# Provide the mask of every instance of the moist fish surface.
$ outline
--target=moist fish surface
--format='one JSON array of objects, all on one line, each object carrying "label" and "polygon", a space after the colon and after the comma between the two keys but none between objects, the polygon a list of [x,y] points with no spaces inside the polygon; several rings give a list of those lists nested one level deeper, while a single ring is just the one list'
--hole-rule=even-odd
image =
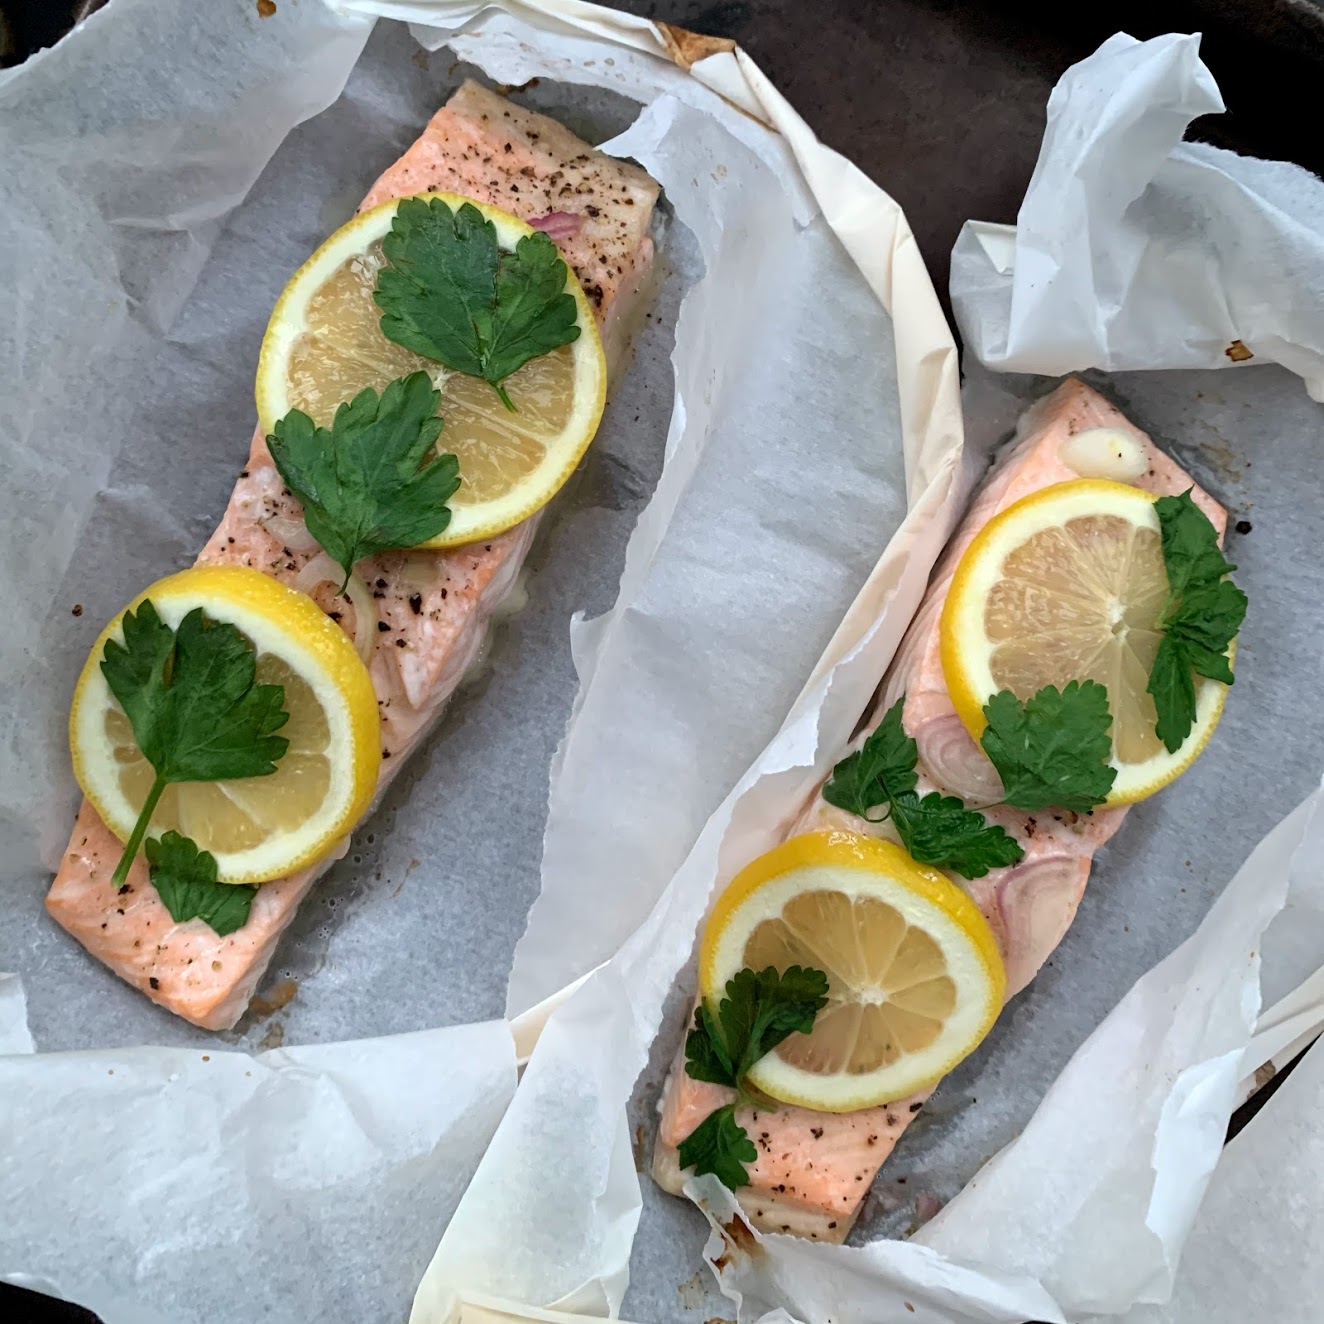
[{"label": "moist fish surface", "polygon": [[[246,564],[309,592],[352,635],[361,627],[374,631],[369,670],[378,697],[383,755],[378,797],[437,718],[481,648],[493,611],[511,590],[533,539],[539,516],[483,542],[445,550],[389,552],[369,558],[356,567],[371,592],[374,621],[358,623],[328,582],[309,579],[305,571],[318,549],[309,546],[301,506],[282,484],[259,429],[219,527],[198,558],[198,564]],[[469,80],[458,90],[409,149],[370,189],[362,208],[424,191],[452,191],[504,209],[547,230],[589,294],[611,364],[621,353],[633,306],[644,299],[655,252],[649,233],[659,187],[641,168],[600,154],[552,118],[532,113]],[[89,803],[84,802],[45,904],[50,914],[97,958],[155,1002],[203,1029],[229,1029],[243,1014],[285,930],[310,887],[349,847],[348,837],[315,865],[260,887],[244,927],[222,938],[201,920],[174,921],[151,885],[141,856],[133,865],[125,892],[117,894],[109,881],[123,848]]]},{"label": "moist fish surface", "polygon": [[[926,595],[880,688],[878,702],[847,754],[859,748],[904,693],[903,725],[918,747],[919,793],[936,790],[962,797],[1015,837],[1025,851],[1022,861],[973,881],[951,876],[971,895],[994,931],[1006,966],[1008,999],[1027,985],[1064,936],[1083,897],[1094,855],[1120,827],[1127,808],[1100,809],[1084,816],[1064,811],[1029,814],[997,804],[1003,791],[996,771],[966,730],[949,699],[940,659],[940,617],[956,566],[979,531],[996,515],[1033,491],[1082,477],[1122,477],[1108,467],[1127,462],[1123,480],[1158,496],[1188,491],[1223,537],[1227,513],[1107,399],[1073,378],[1036,404],[1022,419],[1017,436],[985,481],[933,572]],[[793,1107],[738,1110],[737,1117],[759,1150],[746,1186],[735,1192],[750,1221],[760,1229],[840,1242],[848,1235],[874,1177],[934,1087],[911,1097],[844,1115]],[[653,1165],[654,1178],[667,1190],[679,1194],[684,1184],[677,1147],[710,1112],[734,1100],[734,1091],[687,1077],[682,1048],[665,1086]],[[866,821],[824,801],[820,787],[787,836],[828,829],[889,836],[891,825]],[[1119,435],[1123,459],[1111,454]]]}]

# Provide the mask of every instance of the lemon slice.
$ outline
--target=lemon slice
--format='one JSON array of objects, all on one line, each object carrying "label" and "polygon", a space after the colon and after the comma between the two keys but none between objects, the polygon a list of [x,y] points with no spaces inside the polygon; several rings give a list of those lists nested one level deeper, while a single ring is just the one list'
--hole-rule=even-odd
[{"label": "lemon slice", "polygon": [[[234,565],[187,569],[151,585],[126,611],[150,598],[163,622],[176,628],[188,612],[199,606],[211,619],[233,624],[255,646],[257,682],[282,684],[288,720],[278,733],[290,742],[273,775],[229,781],[176,783],[167,787],[152,817],[147,835],[156,837],[173,828],[215,855],[221,882],[254,883],[282,877],[318,859],[350,831],[373,797],[381,756],[377,702],[371,680],[351,641],[308,597],[255,570]],[[77,684],[70,717],[70,735],[75,775],[85,795],[120,841],[128,839],[155,775],[137,745],[128,719],[110,691],[100,667],[107,638],[122,641],[122,613],[108,625],[94,645]]]},{"label": "lemon slice", "polygon": [[[607,370],[599,333],[587,298],[571,270],[565,287],[578,303],[580,335],[574,342],[529,361],[502,383],[518,412],[508,411],[486,380],[451,371],[388,340],[379,329],[381,310],[373,299],[378,272],[385,263],[381,246],[402,200],[398,198],[355,217],[326,240],[290,280],[276,303],[261,346],[256,389],[259,424],[267,434],[288,410],[297,408],[328,427],[338,406],[369,386],[380,392],[391,380],[422,369],[441,393],[440,414],[445,424],[437,447],[458,457],[461,487],[449,503],[453,515],[446,529],[423,546],[451,547],[483,539],[519,524],[547,503],[570,476],[594,436],[605,404]],[[537,232],[505,211],[452,194],[434,193],[455,210],[470,201],[495,226],[500,249],[512,251],[520,238]]]},{"label": "lemon slice", "polygon": [[813,966],[828,974],[828,1000],[809,1035],[792,1034],[748,1072],[749,1083],[777,1100],[822,1111],[847,1112],[906,1097],[935,1082],[976,1047],[991,1027],[1004,1002],[1005,974],[994,934],[970,896],[943,875],[915,863],[898,845],[871,837],[836,831],[799,835],[745,867],[718,901],[705,932],[700,953],[700,993],[715,1014],[728,981],[742,968]]},{"label": "lemon slice", "polygon": [[1107,803],[1124,805],[1147,797],[1185,771],[1207,743],[1221,715],[1227,687],[1221,682],[1196,677],[1197,716],[1187,740],[1171,754],[1155,734],[1157,712],[1146,687],[1161,637],[1158,622],[1169,593],[1154,496],[1132,486],[1106,480],[1080,480],[1049,486],[1020,500],[989,521],[972,542],[956,569],[941,620],[941,653],[951,702],[976,740],[986,726],[982,708],[995,693],[1008,689],[1023,701],[1042,688],[1090,678],[1106,687],[1112,719],[1113,763],[1118,772]]}]

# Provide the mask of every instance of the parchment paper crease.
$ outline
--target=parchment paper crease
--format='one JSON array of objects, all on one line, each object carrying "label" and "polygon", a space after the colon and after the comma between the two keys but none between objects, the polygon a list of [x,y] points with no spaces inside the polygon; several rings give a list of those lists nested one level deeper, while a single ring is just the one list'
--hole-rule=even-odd
[{"label": "parchment paper crease", "polygon": [[1290,163],[1259,161],[1181,138],[1191,119],[1225,109],[1216,84],[1198,54],[1199,37],[1172,34],[1141,43],[1120,32],[1063,76],[1050,98],[1044,146],[1014,227],[968,221],[954,248],[951,283],[958,323],[968,349],[987,365],[1003,371],[1057,374],[1079,369],[1234,368],[1266,362],[1281,363],[1303,378],[1314,400],[1324,399],[1324,191],[1316,177]]},{"label": "parchment paper crease", "polygon": [[107,1324],[147,1324],[155,1320],[398,1319],[411,1288],[515,1087],[514,1053],[508,1029],[502,1021],[357,1042],[277,1049],[261,1054],[152,1048],[22,1055],[22,1005],[10,976],[0,986],[0,1043],[18,1055],[0,1056],[0,1185],[8,1212],[0,1222],[0,1274],[58,1292],[100,1313]]}]

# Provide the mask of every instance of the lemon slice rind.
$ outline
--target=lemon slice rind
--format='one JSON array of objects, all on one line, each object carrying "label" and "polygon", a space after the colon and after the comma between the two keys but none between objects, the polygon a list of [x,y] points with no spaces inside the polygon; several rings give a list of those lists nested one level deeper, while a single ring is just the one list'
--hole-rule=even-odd
[{"label": "lemon slice rind", "polygon": [[[201,607],[211,619],[233,623],[254,645],[259,655],[274,654],[312,691],[327,724],[326,756],[330,764],[329,787],[316,811],[294,824],[268,831],[267,839],[251,847],[230,851],[214,849],[220,882],[256,883],[286,876],[326,855],[366,811],[375,790],[381,757],[376,697],[370,678],[350,639],[308,597],[253,569],[237,565],[192,568],[158,581],[133,600],[126,612],[150,598],[163,621],[175,628],[193,607]],[[106,711],[119,710],[100,667],[107,638],[122,640],[123,611],[98,636],[77,683],[70,715],[70,738],[75,775],[82,790],[109,829],[123,842],[130,835],[139,811],[121,788],[118,763],[105,731]],[[260,787],[269,797],[275,776],[231,783],[247,792]],[[163,821],[159,807],[147,832],[153,838],[172,827],[184,830],[184,824]],[[199,847],[210,849],[203,822]]]},{"label": "lemon slice rind", "polygon": [[821,1074],[803,1069],[773,1052],[764,1056],[747,1075],[750,1085],[781,1102],[827,1112],[849,1112],[909,1097],[940,1079],[979,1044],[995,1021],[1004,1001],[1005,973],[997,941],[984,916],[967,893],[937,871],[920,866],[895,843],[854,833],[832,831],[803,834],[773,849],[747,866],[720,897],[706,928],[700,952],[700,994],[716,1014],[727,981],[746,964],[745,948],[759,923],[781,915],[787,902],[806,892],[827,890],[855,899],[882,901],[937,943],[957,992],[956,1003],[935,1042],[882,1067],[862,1074]]},{"label": "lemon slice rind", "polygon": [[[567,270],[566,291],[577,301],[580,337],[570,345],[574,364],[573,408],[558,433],[533,432],[544,452],[537,464],[498,496],[472,504],[464,501],[464,472],[461,464],[461,491],[451,503],[451,519],[446,529],[420,546],[432,548],[457,547],[491,537],[523,522],[547,504],[573,473],[596,432],[606,401],[607,367],[597,324],[589,301],[572,270]],[[324,283],[348,260],[360,256],[389,232],[397,209],[403,199],[393,199],[354,217],[326,240],[293,275],[275,304],[260,350],[256,389],[259,425],[266,435],[292,407],[287,367],[298,338],[308,329],[309,303]],[[513,215],[476,200],[440,191],[417,196],[440,199],[453,209],[470,203],[495,225],[499,247],[512,251],[521,237],[539,232]],[[447,451],[447,404],[444,387],[450,371],[440,364],[427,364],[435,386],[444,392],[440,410],[444,424],[438,448]],[[518,412],[502,420],[509,428],[518,429]],[[491,399],[501,408],[494,391]]]}]

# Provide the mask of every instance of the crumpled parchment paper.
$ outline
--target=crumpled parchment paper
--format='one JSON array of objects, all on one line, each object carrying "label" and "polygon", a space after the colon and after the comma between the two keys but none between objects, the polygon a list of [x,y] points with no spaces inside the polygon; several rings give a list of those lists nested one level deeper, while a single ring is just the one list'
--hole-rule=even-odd
[{"label": "crumpled parchment paper", "polygon": [[958,323],[968,351],[998,371],[1058,374],[1081,369],[1225,368],[1279,362],[1303,378],[1314,400],[1324,400],[1324,192],[1313,175],[1290,163],[1261,161],[1181,138],[1193,118],[1225,109],[1213,78],[1198,56],[1199,37],[1170,34],[1141,43],[1120,32],[1065,74],[1050,96],[1044,145],[1014,227],[969,221],[953,251],[951,289]]},{"label": "crumpled parchment paper", "polygon": [[[1310,602],[1317,576],[1303,547],[1324,494],[1310,451],[1324,417],[1261,377],[1208,379],[1172,369],[1280,363],[1303,379],[1312,400],[1323,399],[1324,184],[1290,163],[1255,160],[1179,139],[1192,117],[1223,109],[1215,82],[1198,57],[1198,37],[1173,35],[1139,43],[1120,33],[1064,76],[1049,104],[1049,126],[1036,173],[1014,228],[968,222],[953,253],[952,298],[970,352],[992,369],[1048,374],[1087,366],[1170,370],[1123,376],[1116,383],[1177,423],[1177,401],[1186,400],[1185,430],[1208,446],[1206,475],[1245,498],[1258,482],[1258,499],[1245,502],[1246,524],[1275,537],[1270,558],[1277,602]],[[1171,1303],[1135,1306],[1127,1320],[1316,1320],[1324,1309],[1310,1265],[1316,1240],[1304,1191],[1318,1191],[1321,1167],[1304,1116],[1318,1094],[1314,1053],[1218,1159],[1208,1197],[1198,1213],[1179,1271],[1172,1253],[1139,1301],[1163,1302],[1176,1274]],[[1263,1011],[1240,1063],[1237,1104],[1304,1048],[1324,1024],[1324,895],[1312,876],[1319,866],[1302,856],[1282,907],[1260,943]],[[1299,623],[1261,641],[1258,671],[1267,690],[1290,676],[1273,708],[1260,719],[1272,730],[1294,732],[1288,747],[1299,751],[1312,737],[1297,726],[1295,694],[1312,690],[1320,675],[1319,653],[1308,626]],[[971,387],[982,411],[995,411],[1011,392],[978,370]],[[1269,799],[1282,779],[1270,756],[1249,781]],[[1095,1307],[1122,1308],[1104,1289]]]},{"label": "crumpled parchment paper", "polygon": [[276,1049],[252,1056],[234,1051],[151,1048],[32,1054],[16,977],[0,975],[0,1131],[0,1184],[7,1212],[0,1222],[0,1275],[59,1294],[99,1312],[107,1324],[192,1320],[396,1319],[516,1086],[513,1042],[503,1021],[352,1042]]},{"label": "crumpled parchment paper", "polygon": [[1166,1305],[1138,1307],[1125,1316],[1126,1324],[1244,1324],[1248,1319],[1313,1322],[1324,1308],[1313,1257],[1324,1233],[1321,1223],[1320,1175],[1324,1170],[1324,1140],[1318,1120],[1324,1099],[1324,1054],[1314,1047],[1264,1108],[1228,1146],[1220,1160],[1190,1234],[1172,1299]]}]

